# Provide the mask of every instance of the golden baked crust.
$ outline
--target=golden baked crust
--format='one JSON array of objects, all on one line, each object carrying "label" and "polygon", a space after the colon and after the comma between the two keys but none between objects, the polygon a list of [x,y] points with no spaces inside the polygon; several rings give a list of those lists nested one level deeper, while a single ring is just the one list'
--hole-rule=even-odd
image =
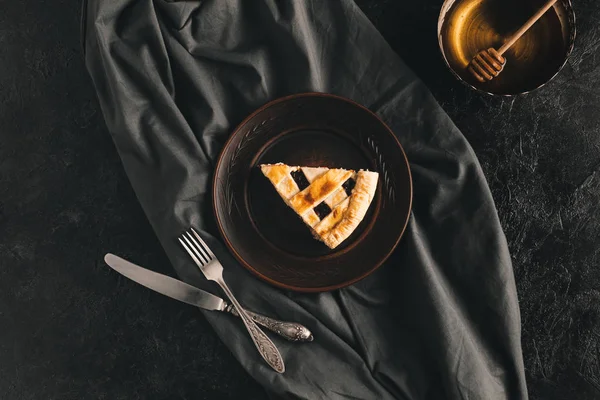
[{"label": "golden baked crust", "polygon": [[359,171],[357,174],[356,184],[349,199],[348,207],[344,210],[342,219],[336,224],[332,228],[327,235],[321,238],[326,245],[331,248],[335,248],[348,237],[350,236],[364,218],[375,193],[378,179],[378,173],[367,171]]},{"label": "golden baked crust", "polygon": [[305,212],[319,204],[332,194],[340,189],[343,183],[353,175],[353,171],[349,171],[341,169],[330,169],[314,180],[307,188],[293,196],[289,201],[290,205],[299,215],[303,215]]},{"label": "golden baked crust", "polygon": [[[350,170],[292,166],[279,163],[277,164],[264,164],[260,166],[263,173],[271,182],[285,202],[297,213],[312,230],[315,237],[323,242],[332,249],[336,247],[351,235],[363,219],[373,199],[377,187],[378,173],[362,170],[357,172]],[[307,187],[301,188],[294,178],[300,178]],[[348,195],[349,187],[347,182],[353,182],[354,186]]]}]

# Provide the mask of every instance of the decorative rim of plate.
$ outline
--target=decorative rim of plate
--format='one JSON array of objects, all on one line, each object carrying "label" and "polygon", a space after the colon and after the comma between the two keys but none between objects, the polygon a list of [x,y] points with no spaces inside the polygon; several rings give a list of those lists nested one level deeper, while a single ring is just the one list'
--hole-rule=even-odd
[{"label": "decorative rim of plate", "polygon": [[[249,271],[262,280],[276,287],[297,292],[312,293],[326,292],[350,286],[369,276],[385,263],[397,247],[403,237],[409,222],[412,210],[413,194],[413,187],[412,174],[406,153],[398,138],[387,124],[375,113],[358,102],[342,96],[320,92],[304,92],[281,97],[270,101],[261,106],[247,116],[236,126],[223,146],[216,163],[212,182],[212,196],[213,212],[219,232],[227,247],[237,260]],[[243,259],[236,250],[227,236],[217,210],[217,172],[221,167],[226,150],[240,129],[258,114],[272,106],[279,103],[303,97],[327,97],[349,103],[365,111],[377,119],[397,144],[407,168],[409,189],[409,201],[406,220],[395,243],[384,257],[371,268],[364,273],[350,280],[334,285],[319,287],[302,287],[281,283],[261,273]]]}]

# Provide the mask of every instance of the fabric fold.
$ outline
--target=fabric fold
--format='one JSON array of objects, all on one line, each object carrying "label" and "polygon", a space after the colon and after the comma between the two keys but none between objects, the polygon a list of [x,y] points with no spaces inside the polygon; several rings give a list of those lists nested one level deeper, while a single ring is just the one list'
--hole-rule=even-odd
[{"label": "fabric fold", "polygon": [[[276,0],[238,1],[86,0],[82,24],[87,67],[94,84],[107,125],[136,194],[177,274],[186,282],[219,294],[176,243],[176,237],[190,224],[198,229],[225,266],[225,278],[242,304],[277,318],[298,321],[312,329],[316,341],[302,346],[274,338],[286,362],[286,373],[280,376],[263,363],[239,321],[216,313],[202,312],[243,367],[274,396],[295,399],[527,399],[520,341],[520,317],[510,256],[489,189],[472,149],[418,78],[403,63],[353,2],[346,0]],[[233,259],[218,237],[211,208],[211,182],[215,161],[230,132],[244,117],[263,104],[280,96],[309,91],[327,92],[351,98],[379,114],[401,140],[411,164],[414,188],[413,213],[403,240],[384,266],[353,286],[329,293],[307,294],[285,292],[256,279]]]}]

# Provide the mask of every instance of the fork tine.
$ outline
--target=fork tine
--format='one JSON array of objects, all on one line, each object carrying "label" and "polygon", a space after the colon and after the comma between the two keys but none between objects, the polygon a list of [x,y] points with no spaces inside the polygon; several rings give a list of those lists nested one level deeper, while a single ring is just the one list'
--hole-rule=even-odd
[{"label": "fork tine", "polygon": [[183,239],[186,242],[189,247],[200,260],[202,265],[205,265],[211,260],[205,256],[202,252],[198,250],[197,245],[191,238],[192,237],[188,238],[189,234],[185,233],[181,235]]},{"label": "fork tine", "polygon": [[195,236],[203,246],[211,257],[212,259],[216,258],[216,257],[209,247],[200,236],[196,231],[194,228],[190,228],[190,230]]},{"label": "fork tine", "polygon": [[188,246],[181,238],[178,238],[179,241],[184,248],[197,265],[200,267],[204,265],[204,263],[200,261]]},{"label": "fork tine", "polygon": [[189,232],[185,232],[183,235],[186,241],[191,244],[193,249],[196,253],[197,254],[201,255],[204,260],[206,260],[206,263],[210,262],[212,259],[208,254],[193,237]]}]

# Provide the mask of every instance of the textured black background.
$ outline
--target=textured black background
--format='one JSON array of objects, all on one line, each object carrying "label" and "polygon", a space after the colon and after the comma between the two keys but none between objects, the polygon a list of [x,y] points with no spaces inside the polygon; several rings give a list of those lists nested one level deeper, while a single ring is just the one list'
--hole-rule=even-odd
[{"label": "textured black background", "polygon": [[[264,391],[246,375],[197,310],[148,291],[112,273],[101,261],[105,251],[115,252],[161,272],[171,274],[170,267],[130,187],[106,128],[81,57],[79,24],[80,3],[69,1],[0,1],[0,399],[138,399],[155,398],[208,399],[265,399]],[[436,24],[441,1],[359,0],[360,6],[392,46],[426,83],[474,147],[491,186],[512,253],[522,313],[524,354],[531,399],[600,399],[600,212],[600,67],[600,1],[574,0],[579,30],[574,53],[559,77],[538,92],[514,99],[495,99],[476,94],[459,84],[446,69],[437,49]]]}]

